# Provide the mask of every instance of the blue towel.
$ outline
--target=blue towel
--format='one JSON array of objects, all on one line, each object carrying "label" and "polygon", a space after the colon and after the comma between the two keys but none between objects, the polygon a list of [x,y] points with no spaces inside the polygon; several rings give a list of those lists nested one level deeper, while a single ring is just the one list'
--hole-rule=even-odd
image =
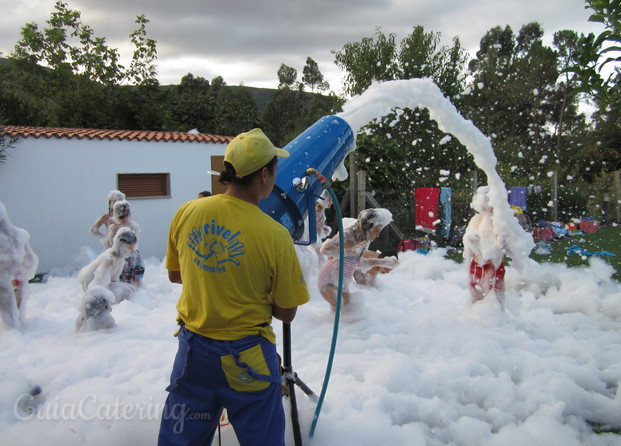
[{"label": "blue towel", "polygon": [[442,234],[445,240],[449,240],[450,236],[452,213],[452,195],[451,188],[447,187],[441,187],[440,196],[440,202],[443,209],[442,230]]},{"label": "blue towel", "polygon": [[577,245],[573,245],[567,248],[567,253],[570,254],[574,254],[586,256],[590,256],[594,255],[601,256],[605,256],[612,257],[617,255],[611,252],[603,251],[589,252],[582,248],[581,248]]}]

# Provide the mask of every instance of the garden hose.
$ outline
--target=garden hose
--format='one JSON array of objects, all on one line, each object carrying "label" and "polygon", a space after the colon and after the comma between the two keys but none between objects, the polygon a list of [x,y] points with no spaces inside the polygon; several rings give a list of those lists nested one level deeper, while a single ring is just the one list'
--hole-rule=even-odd
[{"label": "garden hose", "polygon": [[342,295],[344,268],[344,237],[341,210],[336,196],[325,177],[321,173],[311,168],[306,171],[307,174],[314,174],[324,189],[327,189],[331,196],[336,210],[339,234],[339,275],[337,297],[331,346],[323,384],[314,415],[311,426],[309,436],[312,440],[321,409],[327,390],[330,376],[335,352],[338,333]]}]

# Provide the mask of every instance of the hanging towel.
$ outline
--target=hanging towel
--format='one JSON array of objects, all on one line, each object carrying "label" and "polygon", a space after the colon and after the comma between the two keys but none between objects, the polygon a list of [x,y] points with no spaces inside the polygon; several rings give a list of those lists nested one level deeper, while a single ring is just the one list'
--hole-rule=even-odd
[{"label": "hanging towel", "polygon": [[452,213],[452,193],[451,188],[447,187],[441,187],[440,196],[440,202],[443,210],[442,227],[442,234],[445,240],[449,240],[450,236]]},{"label": "hanging towel", "polygon": [[510,205],[519,206],[522,210],[526,210],[527,206],[527,187],[511,187],[507,190],[509,191],[508,197],[508,201]]},{"label": "hanging towel", "polygon": [[434,231],[438,220],[438,201],[440,192],[440,188],[417,188],[415,191],[415,201],[416,205],[415,212],[415,221],[416,229],[421,230]]}]

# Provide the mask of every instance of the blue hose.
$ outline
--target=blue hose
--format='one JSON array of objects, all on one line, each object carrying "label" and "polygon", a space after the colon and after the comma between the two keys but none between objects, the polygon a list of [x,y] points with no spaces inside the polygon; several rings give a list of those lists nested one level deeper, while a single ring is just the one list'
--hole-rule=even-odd
[{"label": "blue hose", "polygon": [[312,440],[314,433],[321,409],[327,390],[335,352],[338,333],[342,295],[344,268],[344,237],[341,210],[336,196],[331,187],[326,187],[331,196],[336,210],[339,233],[339,276],[335,317],[333,329],[332,341],[327,365],[323,384],[316,408],[314,417],[311,426],[309,435]]}]

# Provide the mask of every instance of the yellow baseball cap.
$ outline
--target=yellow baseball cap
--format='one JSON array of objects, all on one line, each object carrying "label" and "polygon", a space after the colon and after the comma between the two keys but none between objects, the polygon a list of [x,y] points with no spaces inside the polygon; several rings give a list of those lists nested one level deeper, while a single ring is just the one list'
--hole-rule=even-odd
[{"label": "yellow baseball cap", "polygon": [[224,161],[230,163],[235,169],[237,175],[240,179],[258,170],[264,166],[275,156],[286,158],[289,157],[289,152],[275,147],[261,129],[256,128],[252,130],[238,135],[228,144],[225,150]]}]

